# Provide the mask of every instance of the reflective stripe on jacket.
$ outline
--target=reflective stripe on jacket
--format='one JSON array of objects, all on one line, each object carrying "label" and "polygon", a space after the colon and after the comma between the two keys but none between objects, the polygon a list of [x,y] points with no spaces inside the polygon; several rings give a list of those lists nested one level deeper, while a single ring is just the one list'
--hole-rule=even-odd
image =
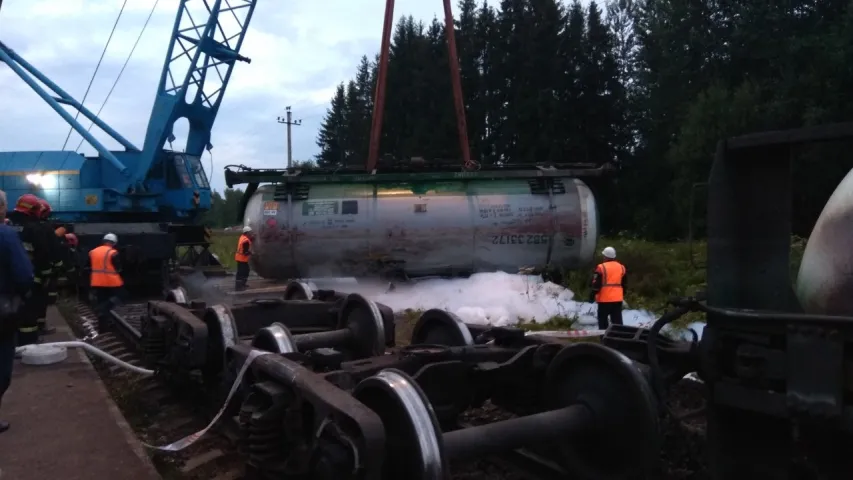
[{"label": "reflective stripe on jacket", "polygon": [[596,272],[601,275],[601,287],[595,298],[596,302],[606,303],[613,302],[621,302],[625,299],[622,284],[622,280],[626,272],[625,266],[616,261],[608,261],[600,264],[596,268]]},{"label": "reflective stripe on jacket", "polygon": [[252,242],[250,238],[244,234],[238,239],[237,251],[234,257],[235,261],[244,263],[249,262],[250,256],[244,253],[247,249],[246,246],[251,247]]},{"label": "reflective stripe on jacket", "polygon": [[117,252],[113,247],[106,245],[102,245],[89,252],[89,257],[92,269],[90,279],[90,286],[95,287],[107,287],[111,288],[120,287],[124,284],[120,275],[116,270],[113,263],[112,258]]}]

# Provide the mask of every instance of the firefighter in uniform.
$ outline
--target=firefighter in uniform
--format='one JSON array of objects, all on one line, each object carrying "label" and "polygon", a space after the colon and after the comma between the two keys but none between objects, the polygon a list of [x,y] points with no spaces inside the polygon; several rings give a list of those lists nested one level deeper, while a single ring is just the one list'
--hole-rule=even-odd
[{"label": "firefighter in uniform", "polygon": [[60,276],[65,271],[64,257],[64,247],[62,243],[65,232],[64,226],[54,229],[49,220],[50,215],[52,211],[51,205],[45,199],[40,199],[41,208],[39,212],[39,217],[44,228],[53,231],[52,249],[55,253],[53,257],[53,262],[51,266],[51,273],[46,281],[45,288],[47,295],[47,301],[45,310],[38,319],[39,330],[39,334],[43,336],[48,335],[55,332],[55,328],[47,326],[46,317],[46,307],[50,305],[55,305],[58,299]]},{"label": "firefighter in uniform", "polygon": [[243,226],[242,233],[238,241],[236,254],[234,258],[237,264],[237,271],[235,277],[235,291],[245,290],[247,284],[248,278],[250,271],[249,261],[252,253],[252,244],[254,236],[252,229],[248,226]]},{"label": "firefighter in uniform", "polygon": [[75,278],[76,272],[76,260],[73,254],[72,246],[68,238],[72,237],[74,243],[73,248],[76,248],[76,236],[68,233],[65,227],[62,226],[55,228],[54,233],[57,239],[59,250],[60,261],[54,265],[54,274],[55,282],[53,290],[56,294],[54,295],[53,302],[54,304],[60,291],[66,291],[71,285],[69,279]]},{"label": "firefighter in uniform", "polygon": [[605,260],[596,266],[592,280],[592,290],[590,302],[594,300],[597,304],[597,316],[599,329],[605,330],[609,324],[623,325],[622,310],[626,285],[626,267],[616,260],[616,250],[609,246],[603,249],[602,254]]},{"label": "firefighter in uniform", "polygon": [[89,265],[91,269],[90,280],[90,286],[95,296],[99,323],[98,330],[104,333],[109,323],[109,311],[113,305],[117,303],[121,295],[121,291],[124,284],[119,271],[121,267],[119,260],[118,251],[114,248],[118,241],[116,234],[109,233],[104,236],[102,245],[89,251]]},{"label": "firefighter in uniform", "polygon": [[13,212],[10,211],[11,223],[19,229],[19,234],[25,249],[28,253],[34,270],[34,280],[31,295],[25,300],[21,323],[18,329],[18,346],[38,343],[39,331],[39,319],[45,317],[48,302],[46,287],[47,282],[52,272],[55,254],[53,233],[48,230],[40,220],[41,203],[39,198],[32,194],[23,194],[17,201]]},{"label": "firefighter in uniform", "polygon": [[[64,233],[65,261],[64,259],[66,267],[64,271],[65,285],[66,292],[74,292],[77,284],[77,265],[78,261],[77,256],[77,248],[79,244],[77,236],[73,233]],[[63,275],[59,278],[62,279]]]}]

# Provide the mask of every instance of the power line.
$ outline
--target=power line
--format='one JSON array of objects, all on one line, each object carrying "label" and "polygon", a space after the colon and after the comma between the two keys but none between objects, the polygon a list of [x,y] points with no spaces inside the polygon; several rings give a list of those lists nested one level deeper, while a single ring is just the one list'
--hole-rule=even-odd
[{"label": "power line", "polygon": [[[84,105],[94,80],[103,60],[117,26],[125,8],[128,0],[125,0],[117,17],[102,53],[87,87],[86,91],[80,105]],[[62,148],[64,151],[74,127],[71,126],[68,133]],[[80,109],[76,109],[74,120],[76,121],[80,113]]]},{"label": "power line", "polygon": [[286,118],[278,117],[278,123],[287,125],[287,167],[290,168],[292,167],[292,155],[291,132],[291,126],[300,126],[302,121],[301,119],[294,121],[292,120],[292,116],[291,107],[287,105],[286,110]]},{"label": "power line", "polygon": [[[160,0],[156,0],[132,48],[105,99],[95,116],[99,116],[107,103],[129,62],[147,27]],[[82,138],[75,151],[78,151],[82,145],[84,140]],[[94,123],[92,121],[87,129],[87,132],[91,130]]]}]

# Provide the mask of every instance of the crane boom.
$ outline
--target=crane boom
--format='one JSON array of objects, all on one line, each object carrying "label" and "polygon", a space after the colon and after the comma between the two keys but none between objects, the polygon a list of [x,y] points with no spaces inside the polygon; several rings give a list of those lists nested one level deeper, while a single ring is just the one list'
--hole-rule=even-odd
[{"label": "crane boom", "polygon": [[[206,9],[208,13],[206,20],[197,22],[189,12],[188,5],[192,0],[182,0],[174,25],[149,122],[143,147],[142,158],[137,164],[137,175],[143,175],[151,168],[156,156],[173,136],[173,126],[180,117],[188,119],[189,127],[185,153],[190,156],[200,157],[205,147],[210,148],[210,134],[236,60],[250,63],[251,59],[239,55],[257,0],[215,0],[213,6]],[[228,15],[236,21],[236,32],[227,32],[220,15]],[[179,72],[177,61],[185,56],[192,59],[186,72]],[[209,85],[209,74],[216,74],[221,83],[218,87]],[[194,0],[204,1],[205,7],[209,7],[209,0]]]}]

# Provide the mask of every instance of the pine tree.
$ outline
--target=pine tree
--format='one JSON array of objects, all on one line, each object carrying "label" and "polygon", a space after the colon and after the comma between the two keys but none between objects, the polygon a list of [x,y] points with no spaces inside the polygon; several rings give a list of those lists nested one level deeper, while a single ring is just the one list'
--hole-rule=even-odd
[{"label": "pine tree", "polygon": [[582,5],[576,0],[571,6],[565,18],[566,24],[560,39],[559,55],[563,60],[562,79],[558,97],[560,108],[560,113],[557,121],[562,133],[561,137],[563,145],[562,158],[563,162],[587,162],[591,160],[583,140],[583,132],[586,114],[582,100],[583,95],[581,78],[584,61],[586,36],[585,29],[585,15]]},{"label": "pine tree", "polygon": [[527,31],[524,42],[524,67],[519,75],[523,80],[516,93],[527,107],[521,111],[527,115],[520,118],[519,140],[523,156],[518,159],[526,163],[558,163],[561,159],[560,132],[557,128],[559,110],[557,100],[560,93],[564,59],[560,55],[559,46],[563,20],[562,6],[555,0],[530,0],[525,12],[525,19]]},{"label": "pine tree", "polygon": [[583,111],[585,115],[584,130],[584,140],[586,144],[586,150],[592,162],[600,164],[615,161],[619,150],[617,132],[624,120],[621,116],[619,110],[624,93],[619,80],[618,66],[614,54],[614,41],[608,28],[604,23],[596,1],[591,1],[588,7],[587,18],[586,41],[584,45],[584,62],[581,67],[580,75],[583,93]]},{"label": "pine tree", "polygon": [[636,129],[636,112],[632,104],[636,97],[636,40],[633,29],[634,0],[610,0],[606,5],[607,19],[613,43],[613,56],[616,64],[617,78],[622,91],[620,103],[617,108],[621,116],[621,120],[616,127],[617,143],[618,147],[617,160],[620,165],[626,161],[634,150],[638,133]]},{"label": "pine tree", "polygon": [[478,149],[482,163],[487,165],[498,164],[501,160],[501,153],[497,146],[499,133],[502,122],[503,109],[501,91],[503,82],[499,65],[501,60],[500,49],[500,37],[495,10],[485,0],[478,11],[476,25],[477,31],[479,58],[479,65],[481,77],[479,88],[483,107],[483,131],[480,138],[481,145]]},{"label": "pine tree", "polygon": [[495,143],[501,162],[520,163],[521,152],[519,142],[519,132],[522,127],[522,119],[528,117],[529,105],[525,105],[521,90],[524,80],[523,74],[525,66],[525,45],[528,33],[525,12],[526,0],[501,0],[497,18],[497,29],[500,40],[498,46],[494,72],[499,82],[496,92],[501,108],[500,119],[496,127]]},{"label": "pine tree", "polygon": [[421,129],[426,134],[422,141],[426,143],[422,153],[428,158],[434,158],[451,159],[461,165],[461,152],[459,143],[453,92],[450,71],[449,55],[444,24],[434,19],[427,32],[428,50],[425,60],[424,85],[428,93],[424,104],[425,112]]},{"label": "pine tree", "polygon": [[481,87],[482,79],[482,48],[481,33],[478,28],[478,8],[476,0],[459,0],[458,5],[458,19],[455,23],[455,31],[460,70],[460,77],[465,108],[467,128],[471,158],[482,162],[484,150],[485,120],[484,92]]},{"label": "pine tree", "polygon": [[363,141],[363,137],[359,136],[363,124],[364,116],[364,108],[355,80],[350,80],[347,84],[345,92],[345,106],[343,114],[343,120],[342,137],[343,141],[345,162],[347,166],[362,165],[365,163],[367,150],[361,151]]},{"label": "pine tree", "polygon": [[316,144],[321,148],[321,152],[316,156],[315,160],[320,167],[338,166],[345,164],[346,159],[345,155],[343,135],[343,131],[345,127],[344,116],[346,99],[344,83],[340,83],[337,88],[335,95],[332,100],[331,104],[321,125]]},{"label": "pine tree", "polygon": [[354,78],[356,101],[352,102],[348,129],[351,133],[351,140],[353,151],[353,163],[361,165],[365,163],[369,147],[369,138],[374,98],[374,89],[371,84],[371,64],[366,56],[362,56]]}]

